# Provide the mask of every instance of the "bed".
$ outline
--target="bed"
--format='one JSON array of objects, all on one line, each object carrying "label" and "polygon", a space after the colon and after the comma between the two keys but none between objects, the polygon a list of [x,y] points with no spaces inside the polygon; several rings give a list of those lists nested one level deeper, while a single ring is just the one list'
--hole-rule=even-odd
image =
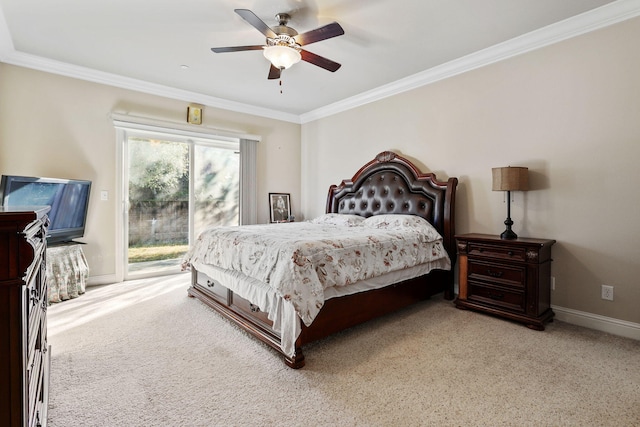
[{"label": "bed", "polygon": [[[183,261],[183,267],[191,270],[192,280],[187,294],[200,300],[281,354],[289,367],[297,369],[305,365],[303,346],[348,328],[401,309],[442,292],[446,299],[453,300],[453,267],[455,263],[455,194],[458,180],[453,177],[444,182],[438,181],[434,173],[423,173],[409,160],[393,152],[384,151],[359,169],[353,177],[329,188],[324,215],[302,223],[269,224],[234,227],[215,227],[202,233]],[[374,232],[399,238],[394,242],[385,243],[367,227],[379,229]],[[368,249],[354,249],[352,243],[359,239],[370,245]],[[364,262],[358,257],[370,251],[380,257]],[[273,264],[266,267],[255,258],[272,260]],[[248,254],[236,253],[246,245],[252,247]],[[341,234],[348,242],[334,240],[333,234]],[[358,259],[355,266],[347,266],[349,257]],[[251,242],[244,242],[249,234],[258,239]],[[288,235],[298,236],[292,242],[286,241]]]}]

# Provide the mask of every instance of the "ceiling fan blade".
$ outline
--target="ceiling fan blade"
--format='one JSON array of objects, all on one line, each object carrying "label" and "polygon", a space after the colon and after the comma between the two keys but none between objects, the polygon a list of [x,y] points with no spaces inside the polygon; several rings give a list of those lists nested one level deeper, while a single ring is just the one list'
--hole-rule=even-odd
[{"label": "ceiling fan blade", "polygon": [[271,64],[268,76],[268,79],[279,79],[281,75],[281,69],[280,69],[276,67]]},{"label": "ceiling fan blade", "polygon": [[261,50],[265,47],[262,45],[252,45],[251,46],[247,46],[225,47],[217,47],[211,48],[212,51],[216,53],[236,52],[241,51],[257,50]]},{"label": "ceiling fan blade", "polygon": [[344,29],[336,22],[334,22],[318,28],[298,35],[294,37],[297,43],[301,45],[306,45],[331,38],[345,34],[344,33]]},{"label": "ceiling fan blade", "polygon": [[338,63],[323,57],[302,49],[300,51],[301,55],[301,59],[305,61],[320,67],[332,72],[337,71],[342,65]]},{"label": "ceiling fan blade", "polygon": [[273,38],[277,37],[274,31],[263,21],[250,10],[246,9],[235,9],[234,11],[264,35],[269,38]]}]

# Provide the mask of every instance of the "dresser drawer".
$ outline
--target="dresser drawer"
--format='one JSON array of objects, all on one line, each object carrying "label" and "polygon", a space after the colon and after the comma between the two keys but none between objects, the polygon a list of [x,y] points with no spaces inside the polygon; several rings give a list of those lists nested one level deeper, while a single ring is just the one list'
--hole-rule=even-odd
[{"label": "dresser drawer", "polygon": [[481,280],[489,282],[517,288],[524,288],[526,277],[526,266],[515,264],[502,264],[485,262],[475,259],[469,259],[468,264],[468,276],[470,280]]},{"label": "dresser drawer", "polygon": [[469,281],[467,300],[471,301],[475,301],[483,304],[497,307],[514,312],[525,313],[525,299],[524,292],[520,292],[490,285]]},{"label": "dresser drawer", "polygon": [[47,320],[47,314],[46,309],[42,311],[41,320],[41,327],[39,332],[37,346],[45,353],[47,352],[48,344]]},{"label": "dresser drawer", "polygon": [[228,289],[222,285],[218,282],[210,278],[205,274],[197,271],[197,279],[196,281],[200,288],[220,301],[226,305],[228,305]]},{"label": "dresser drawer", "polygon": [[237,308],[246,313],[255,320],[257,320],[270,329],[274,323],[268,319],[268,314],[260,310],[259,307],[251,303],[247,300],[236,295],[237,294],[232,294],[231,307]]},{"label": "dresser drawer", "polygon": [[45,234],[45,230],[40,226],[33,226],[32,228],[25,231],[27,240],[33,249],[34,251],[34,260],[27,268],[25,272],[26,282],[30,283],[36,280],[35,278],[41,271],[45,263],[42,262],[46,247]]},{"label": "dresser drawer", "polygon": [[43,356],[42,351],[36,350],[33,361],[31,363],[27,368],[29,407],[29,413],[32,418],[35,414],[35,410],[36,404],[39,399],[42,384],[43,374],[42,368]]},{"label": "dresser drawer", "polygon": [[44,270],[45,264],[39,261],[30,267],[38,266],[34,268],[25,288],[25,293],[27,314],[31,315],[32,312],[40,309],[41,303],[43,300],[47,300],[47,291]]},{"label": "dresser drawer", "polygon": [[510,247],[471,242],[470,242],[467,249],[469,257],[474,256],[497,259],[517,261],[526,261],[526,252],[525,248],[519,247]]},{"label": "dresser drawer", "polygon": [[43,312],[41,309],[37,309],[32,310],[29,316],[28,330],[27,335],[28,341],[27,354],[31,355],[37,345],[37,341],[39,336],[42,325],[42,321],[41,317]]},{"label": "dresser drawer", "polygon": [[43,296],[42,293],[42,289],[34,282],[25,288],[25,294],[27,314],[30,315],[33,311],[37,311],[40,307],[40,304]]}]

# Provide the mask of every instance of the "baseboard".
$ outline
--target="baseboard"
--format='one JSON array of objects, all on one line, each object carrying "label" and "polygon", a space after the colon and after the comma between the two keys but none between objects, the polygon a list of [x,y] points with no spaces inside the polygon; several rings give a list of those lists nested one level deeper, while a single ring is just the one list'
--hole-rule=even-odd
[{"label": "baseboard", "polygon": [[[87,279],[87,286],[98,286],[119,283],[123,281],[122,279],[118,280],[116,274],[111,274],[107,275],[91,276]],[[188,271],[182,271],[176,270],[178,271],[162,272],[164,273],[153,272],[141,274],[138,274],[134,277],[125,280],[133,280],[144,279],[152,277],[161,277],[169,275],[175,275],[180,274],[184,275],[188,275],[191,273]]]},{"label": "baseboard", "polygon": [[589,328],[624,337],[640,340],[640,324],[594,314],[575,310],[557,306],[551,306],[555,314],[555,319],[568,323]]},{"label": "baseboard", "polygon": [[116,276],[115,274],[109,274],[111,275],[90,276],[87,280],[87,286],[94,286],[110,284],[117,283]]}]

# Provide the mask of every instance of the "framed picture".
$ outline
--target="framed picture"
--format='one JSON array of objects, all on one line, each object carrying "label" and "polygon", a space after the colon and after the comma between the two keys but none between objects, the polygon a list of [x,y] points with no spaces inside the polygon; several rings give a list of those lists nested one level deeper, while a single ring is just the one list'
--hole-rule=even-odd
[{"label": "framed picture", "polygon": [[291,216],[290,193],[269,193],[270,215],[270,222],[273,223],[284,222],[288,222]]},{"label": "framed picture", "polygon": [[198,125],[202,124],[202,109],[201,107],[193,106],[188,106],[187,113],[187,119],[188,123],[192,124],[196,124]]}]

